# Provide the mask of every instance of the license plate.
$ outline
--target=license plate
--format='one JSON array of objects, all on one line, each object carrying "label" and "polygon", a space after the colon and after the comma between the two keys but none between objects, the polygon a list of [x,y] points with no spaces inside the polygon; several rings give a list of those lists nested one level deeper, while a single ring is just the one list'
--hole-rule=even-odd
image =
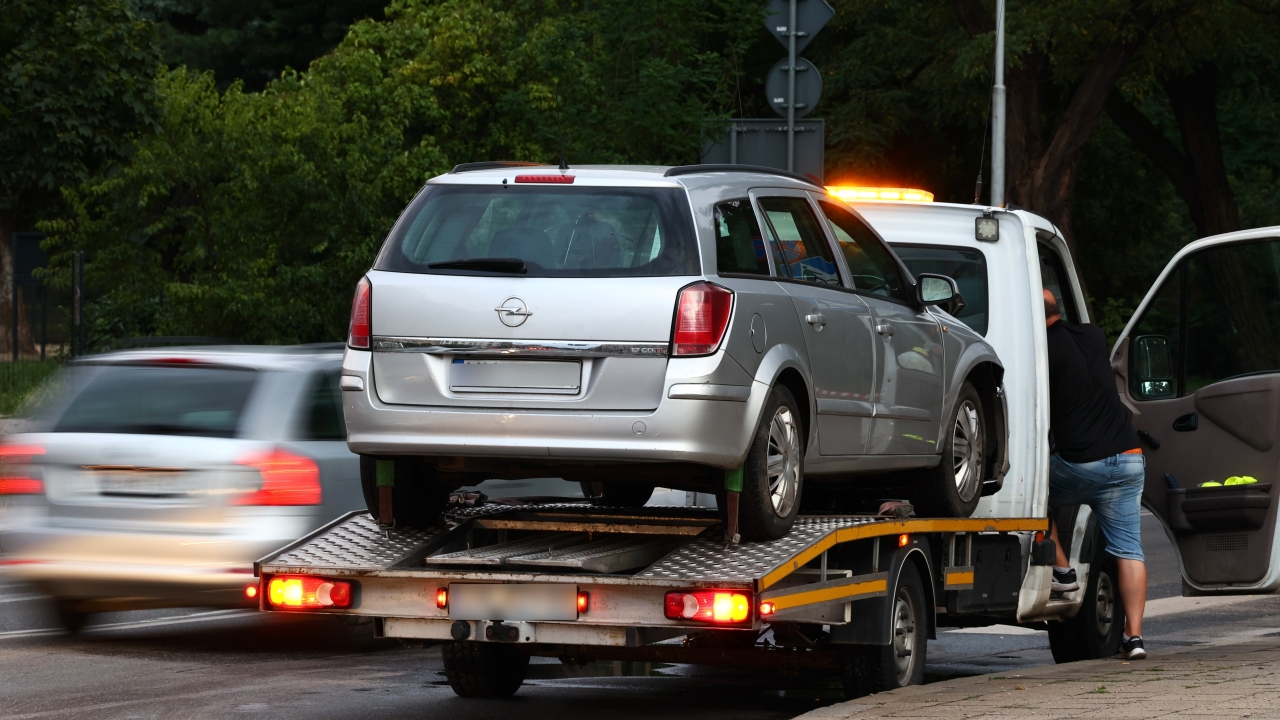
[{"label": "license plate", "polygon": [[451,619],[472,620],[544,621],[577,620],[577,586],[572,584],[464,584],[454,583],[449,586],[448,608]]},{"label": "license plate", "polygon": [[96,479],[99,494],[105,496],[154,497],[180,497],[188,495],[190,491],[189,482],[184,472],[178,471],[99,470],[98,470],[92,472]]},{"label": "license plate", "polygon": [[582,367],[579,361],[516,360],[454,358],[449,366],[449,384],[452,392],[461,392],[557,394],[576,395],[580,390]]}]

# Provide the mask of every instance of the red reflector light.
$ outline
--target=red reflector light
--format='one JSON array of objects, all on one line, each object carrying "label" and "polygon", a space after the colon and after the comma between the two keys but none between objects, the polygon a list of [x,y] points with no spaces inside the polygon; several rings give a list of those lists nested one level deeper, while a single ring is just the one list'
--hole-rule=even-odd
[{"label": "red reflector light", "polygon": [[575,176],[559,174],[525,174],[515,176],[515,183],[541,183],[564,184],[573,184]]},{"label": "red reflector light", "polygon": [[448,588],[439,588],[436,593],[436,597],[435,602],[438,609],[447,609],[448,605]]},{"label": "red reflector light", "polygon": [[247,585],[244,590],[245,596],[249,599],[255,599],[258,594],[258,587],[255,585]]},{"label": "red reflector light", "polygon": [[744,624],[750,622],[751,599],[748,594],[739,591],[723,590],[708,590],[706,591],[668,592],[665,597],[664,614],[668,619],[687,620],[720,624]]},{"label": "red reflector light", "polygon": [[901,534],[898,538],[898,543],[899,547],[903,547],[907,545],[909,541],[909,534]]},{"label": "red reflector light", "polygon": [[351,348],[360,349],[370,349],[371,325],[371,285],[367,277],[361,279],[358,284],[354,295],[349,328],[348,344]]},{"label": "red reflector light", "polygon": [[577,594],[577,612],[580,614],[586,613],[589,608],[589,593],[585,591],[579,591]]},{"label": "red reflector light", "polygon": [[761,617],[766,617],[774,615],[776,612],[776,606],[774,602],[765,601],[760,604],[759,611]]},{"label": "red reflector light", "polygon": [[728,289],[707,282],[699,282],[683,288],[678,298],[672,352],[674,356],[692,356],[713,354],[718,348],[726,331],[732,309],[733,293]]},{"label": "red reflector light", "polygon": [[27,467],[36,455],[44,455],[46,451],[41,445],[27,445],[5,444],[0,446],[0,495],[37,495],[45,492],[41,478],[31,476],[31,469]]},{"label": "red reflector light", "polygon": [[268,602],[273,606],[280,608],[318,609],[331,608],[345,608],[351,605],[351,583],[310,577],[273,577],[268,584]]},{"label": "red reflector light", "polygon": [[316,505],[321,503],[322,495],[318,466],[309,458],[278,449],[270,452],[241,459],[237,463],[257,468],[262,478],[261,489],[237,497],[232,500],[232,505],[273,506]]}]

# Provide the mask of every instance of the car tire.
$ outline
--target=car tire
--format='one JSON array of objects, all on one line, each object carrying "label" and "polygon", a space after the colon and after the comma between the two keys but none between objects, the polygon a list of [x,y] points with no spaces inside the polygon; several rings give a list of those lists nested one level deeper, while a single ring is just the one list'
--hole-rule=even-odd
[{"label": "car tire", "polygon": [[654,486],[637,483],[611,482],[596,483],[582,482],[580,484],[584,496],[592,505],[602,507],[627,508],[634,508],[643,507],[649,500],[655,490]]},{"label": "car tire", "polygon": [[840,672],[846,699],[852,699],[911,685],[922,684],[927,652],[927,611],[922,581],[915,564],[908,559],[899,571],[897,589],[888,599],[892,603],[889,632],[892,642],[886,646],[864,645],[841,645],[840,658]]},{"label": "car tire", "polygon": [[986,476],[989,437],[982,400],[976,388],[966,381],[961,387],[944,430],[941,460],[936,467],[927,472],[923,484],[912,499],[918,516],[969,518],[980,501]]},{"label": "car tire", "polygon": [[76,601],[65,599],[54,599],[52,608],[59,625],[70,634],[78,634],[88,621],[89,613],[79,610]]},{"label": "car tire", "polygon": [[[449,502],[449,488],[439,482],[435,468],[422,458],[412,457],[395,457],[395,482],[392,494],[392,505],[395,525],[405,527],[426,527],[437,522]],[[360,456],[360,471],[362,492],[370,515],[377,521],[380,507],[378,488],[376,482],[376,462],[379,458],[372,456]]]},{"label": "car tire", "polygon": [[442,654],[445,676],[456,695],[466,698],[505,698],[514,695],[523,683],[529,663],[529,656],[522,653],[514,646],[487,642],[455,641],[442,644]]},{"label": "car tire", "polygon": [[794,524],[800,506],[803,481],[804,430],[798,405],[788,388],[776,385],[771,391],[761,422],[753,438],[743,470],[743,484],[739,506],[739,526],[742,539],[748,541],[764,541],[777,539],[786,535]]},{"label": "car tire", "polygon": [[1112,657],[1119,652],[1125,620],[1125,612],[1118,593],[1118,565],[1114,557],[1102,550],[1091,564],[1085,595],[1080,608],[1075,617],[1062,621],[1050,621],[1047,625],[1051,651],[1056,663],[1063,663]]}]

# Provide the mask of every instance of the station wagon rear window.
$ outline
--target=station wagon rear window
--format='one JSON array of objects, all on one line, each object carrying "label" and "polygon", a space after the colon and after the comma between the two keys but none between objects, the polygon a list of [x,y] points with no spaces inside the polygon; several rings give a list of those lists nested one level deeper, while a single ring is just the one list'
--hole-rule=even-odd
[{"label": "station wagon rear window", "polygon": [[511,274],[532,277],[603,277],[696,275],[701,272],[691,214],[684,191],[677,188],[646,188],[435,185],[427,187],[412,203],[391,233],[374,265],[375,269],[397,272],[480,275]]}]

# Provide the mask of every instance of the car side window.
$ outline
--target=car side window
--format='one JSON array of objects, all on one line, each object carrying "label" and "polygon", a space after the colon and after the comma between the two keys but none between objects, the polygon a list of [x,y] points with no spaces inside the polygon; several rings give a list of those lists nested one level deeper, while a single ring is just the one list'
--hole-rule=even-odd
[{"label": "car side window", "polygon": [[750,201],[746,197],[722,202],[714,207],[714,216],[718,272],[722,274],[730,273],[769,276],[770,272],[767,254],[762,234]]},{"label": "car side window", "polygon": [[1213,246],[1188,257],[1186,263],[1185,324],[1183,393],[1188,395],[1205,386],[1236,376],[1280,371],[1280,323],[1276,319],[1280,309],[1280,240]]},{"label": "car side window", "polygon": [[304,413],[302,434],[304,440],[346,440],[346,432],[342,406],[338,372],[322,372],[315,377],[304,401]]},{"label": "car side window", "polygon": [[766,197],[758,200],[769,230],[779,277],[820,284],[837,286],[841,285],[837,267],[834,262],[834,255],[807,200],[799,197]]},{"label": "car side window", "polygon": [[909,302],[907,289],[898,266],[890,251],[884,246],[869,227],[852,213],[832,203],[819,202],[824,212],[852,275],[854,289],[873,295],[888,298],[904,303]]}]

